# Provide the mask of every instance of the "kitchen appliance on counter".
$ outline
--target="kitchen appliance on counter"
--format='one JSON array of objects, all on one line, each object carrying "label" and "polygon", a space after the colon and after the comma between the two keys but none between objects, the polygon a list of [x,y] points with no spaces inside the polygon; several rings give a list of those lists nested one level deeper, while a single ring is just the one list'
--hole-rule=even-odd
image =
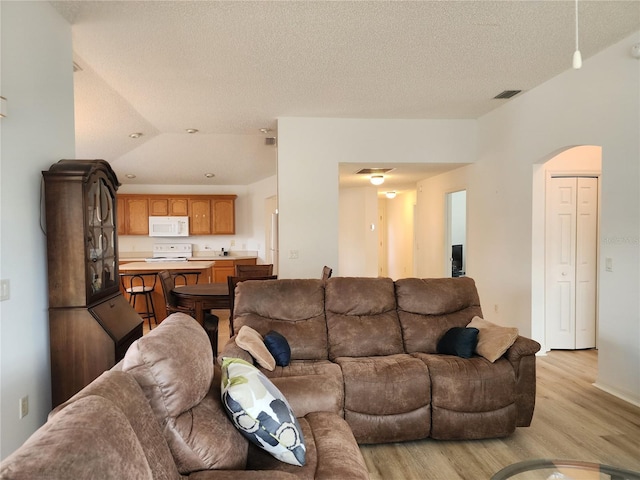
[{"label": "kitchen appliance on counter", "polygon": [[149,236],[154,237],[180,237],[189,235],[189,216],[149,216]]},{"label": "kitchen appliance on counter", "polygon": [[144,259],[147,262],[167,262],[186,261],[193,256],[193,251],[192,244],[182,244],[165,243],[161,244],[153,244],[153,257]]}]

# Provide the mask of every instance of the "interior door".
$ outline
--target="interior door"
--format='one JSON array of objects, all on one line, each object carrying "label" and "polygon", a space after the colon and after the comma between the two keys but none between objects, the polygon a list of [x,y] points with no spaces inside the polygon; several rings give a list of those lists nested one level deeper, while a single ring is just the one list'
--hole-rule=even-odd
[{"label": "interior door", "polygon": [[546,316],[547,346],[552,349],[595,348],[596,305],[597,215],[597,179],[582,177],[554,177],[549,179],[547,196],[546,235],[546,300],[545,310]]}]

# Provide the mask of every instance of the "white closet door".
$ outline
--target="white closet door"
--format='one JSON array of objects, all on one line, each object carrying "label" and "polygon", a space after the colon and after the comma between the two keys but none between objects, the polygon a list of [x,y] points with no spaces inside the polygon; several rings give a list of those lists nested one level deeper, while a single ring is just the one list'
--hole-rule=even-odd
[{"label": "white closet door", "polygon": [[597,200],[597,178],[556,177],[549,180],[547,195],[546,236],[546,337],[547,347],[551,349],[595,348],[596,290]]}]

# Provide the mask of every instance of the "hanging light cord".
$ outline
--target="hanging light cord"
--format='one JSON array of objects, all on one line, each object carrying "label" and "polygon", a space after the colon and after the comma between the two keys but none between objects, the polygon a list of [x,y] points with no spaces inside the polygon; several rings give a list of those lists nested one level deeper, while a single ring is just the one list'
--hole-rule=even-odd
[{"label": "hanging light cord", "polygon": [[578,0],[575,0],[575,43],[576,47],[574,52],[573,57],[572,65],[574,69],[580,69],[582,65],[582,59],[581,54],[579,48],[579,33],[578,10]]}]

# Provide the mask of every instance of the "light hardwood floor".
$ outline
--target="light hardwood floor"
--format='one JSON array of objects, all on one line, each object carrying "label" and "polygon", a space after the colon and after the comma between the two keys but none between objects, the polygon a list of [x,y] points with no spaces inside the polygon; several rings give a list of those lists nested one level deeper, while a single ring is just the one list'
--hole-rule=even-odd
[{"label": "light hardwood floor", "polygon": [[[502,439],[470,441],[439,441],[428,439],[418,441],[377,445],[360,445],[372,480],[486,480],[505,466],[525,460],[548,458],[578,460],[607,464],[640,472],[640,408],[621,400],[594,387],[597,371],[597,350],[582,351],[552,351],[546,356],[537,357],[537,389],[536,406],[531,427],[517,429],[513,435]],[[229,340],[228,311],[214,310],[220,319],[219,336],[219,349]]]}]

